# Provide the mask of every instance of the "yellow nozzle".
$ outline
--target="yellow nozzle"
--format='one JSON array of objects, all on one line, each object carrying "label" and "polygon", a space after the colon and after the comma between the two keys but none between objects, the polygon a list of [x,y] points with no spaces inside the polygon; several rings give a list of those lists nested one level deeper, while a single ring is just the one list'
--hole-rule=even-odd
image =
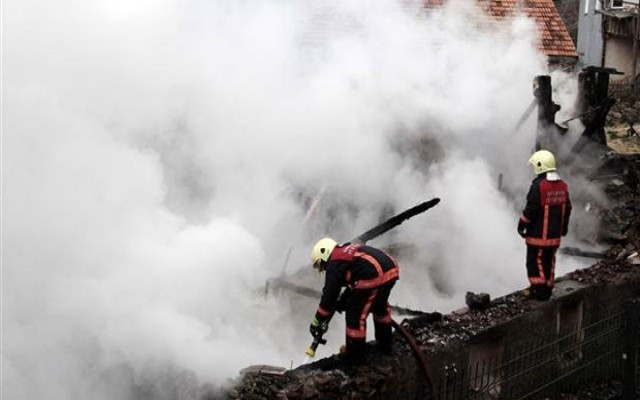
[{"label": "yellow nozzle", "polygon": [[309,347],[306,351],[307,356],[311,357],[312,359],[315,355],[315,350],[313,348]]}]

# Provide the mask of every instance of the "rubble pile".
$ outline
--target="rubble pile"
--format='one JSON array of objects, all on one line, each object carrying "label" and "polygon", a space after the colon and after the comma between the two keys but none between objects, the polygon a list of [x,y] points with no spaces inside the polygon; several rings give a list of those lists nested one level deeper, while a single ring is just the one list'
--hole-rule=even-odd
[{"label": "rubble pile", "polygon": [[591,267],[586,269],[577,270],[567,275],[568,279],[590,284],[611,282],[622,273],[629,272],[640,263],[638,252],[640,248],[640,185],[638,179],[640,175],[640,155],[631,156],[615,156],[612,161],[614,168],[612,172],[620,172],[612,175],[604,187],[604,191],[611,203],[608,208],[599,211],[601,222],[601,239],[608,240],[612,245],[605,253],[606,257]]},{"label": "rubble pile", "polygon": [[621,154],[640,154],[640,102],[621,99],[615,103],[612,109],[607,116],[606,123],[606,133],[608,146]]},{"label": "rubble pile", "polygon": [[[388,387],[396,382],[399,374],[407,368],[402,362],[402,357],[386,357],[384,362],[380,362],[382,355],[372,348],[362,364],[357,366],[349,365],[341,361],[340,356],[336,355],[286,372],[280,375],[275,375],[255,373],[247,373],[242,376],[242,382],[227,394],[227,399],[265,400],[270,399],[344,399],[379,398],[380,394],[392,389]],[[401,345],[397,354],[405,354],[409,350]]]},{"label": "rubble pile", "polygon": [[633,246],[628,245],[623,247],[619,246],[610,250],[609,253],[616,256],[601,261],[589,268],[574,271],[568,274],[567,278],[583,283],[596,284],[612,283],[621,278],[626,280],[630,276],[628,273],[639,269],[638,265],[640,261]]},{"label": "rubble pile", "polygon": [[631,99],[618,99],[612,110],[607,117],[607,125],[610,126],[624,125],[630,123],[636,123],[640,122],[640,105],[638,102]]},{"label": "rubble pile", "polygon": [[515,292],[506,296],[494,299],[485,311],[463,309],[441,317],[441,320],[434,322],[431,315],[403,321],[403,324],[410,328],[417,341],[426,349],[436,351],[452,345],[457,342],[465,342],[470,338],[485,330],[508,321],[518,315],[539,307],[541,303],[527,299],[519,292]]}]

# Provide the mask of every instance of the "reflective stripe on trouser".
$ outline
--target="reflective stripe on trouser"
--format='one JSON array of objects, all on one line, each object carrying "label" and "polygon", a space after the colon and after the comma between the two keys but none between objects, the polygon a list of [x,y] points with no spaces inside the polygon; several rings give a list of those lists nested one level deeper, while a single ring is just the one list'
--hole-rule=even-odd
[{"label": "reflective stripe on trouser", "polygon": [[529,281],[532,287],[540,286],[544,286],[550,289],[554,287],[555,263],[555,258],[557,247],[549,247],[527,246],[527,262],[526,264]]},{"label": "reflective stripe on trouser", "polygon": [[395,281],[391,281],[377,288],[364,290],[354,289],[348,299],[346,306],[346,320],[347,352],[358,342],[364,343],[366,340],[366,318],[370,312],[373,314],[376,339],[383,346],[390,345],[391,339],[391,327],[392,325],[388,300],[391,290],[395,284]]},{"label": "reflective stripe on trouser", "polygon": [[379,288],[379,292],[374,302],[371,310],[373,315],[375,332],[375,338],[378,346],[384,351],[389,352],[391,351],[392,338],[392,329],[391,308],[388,302],[389,295],[396,281],[392,281]]}]

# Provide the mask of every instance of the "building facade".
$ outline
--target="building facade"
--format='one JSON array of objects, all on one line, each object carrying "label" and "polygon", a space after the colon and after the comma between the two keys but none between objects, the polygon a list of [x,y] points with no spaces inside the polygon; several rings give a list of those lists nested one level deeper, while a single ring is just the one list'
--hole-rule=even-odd
[{"label": "building facade", "polygon": [[619,80],[629,81],[640,73],[640,58],[638,48],[638,38],[640,34],[639,18],[640,0],[581,0],[580,7],[580,17],[577,47],[580,67],[586,67],[590,66],[610,68],[620,71],[621,75],[612,75],[612,81]]}]

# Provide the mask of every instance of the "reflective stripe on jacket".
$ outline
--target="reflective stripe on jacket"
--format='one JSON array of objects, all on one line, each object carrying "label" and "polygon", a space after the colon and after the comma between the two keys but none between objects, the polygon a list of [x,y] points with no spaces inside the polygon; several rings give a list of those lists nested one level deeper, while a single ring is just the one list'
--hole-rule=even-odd
[{"label": "reflective stripe on jacket", "polygon": [[567,184],[558,177],[552,180],[547,179],[547,174],[541,174],[532,181],[527,197],[527,203],[520,218],[527,226],[525,241],[528,245],[544,247],[559,247],[562,236],[566,235],[571,211],[571,203]]},{"label": "reflective stripe on jacket", "polygon": [[359,245],[353,245],[337,246],[333,251],[325,269],[326,273],[322,297],[316,315],[322,318],[330,317],[333,313],[342,287],[348,286],[352,289],[371,289],[379,287],[386,283],[399,278],[399,270],[396,262],[382,250],[369,246]]}]

